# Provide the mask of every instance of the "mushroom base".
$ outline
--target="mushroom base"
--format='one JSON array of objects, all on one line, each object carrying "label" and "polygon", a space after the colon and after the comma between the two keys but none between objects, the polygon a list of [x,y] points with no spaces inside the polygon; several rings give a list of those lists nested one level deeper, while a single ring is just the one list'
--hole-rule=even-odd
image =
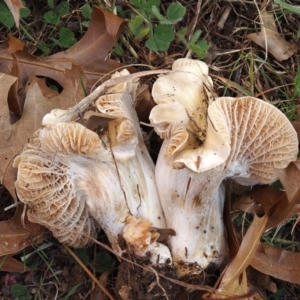
[{"label": "mushroom base", "polygon": [[137,259],[135,262],[145,266],[145,268],[139,267],[123,260],[119,266],[115,290],[118,299],[127,300],[143,299],[145,300],[166,299],[166,293],[169,299],[180,299],[180,295],[184,292],[182,287],[158,275],[158,274],[162,274],[168,278],[176,279],[177,275],[176,271],[173,265],[160,265],[147,270],[147,265],[151,264],[149,259],[148,263],[146,260]]}]

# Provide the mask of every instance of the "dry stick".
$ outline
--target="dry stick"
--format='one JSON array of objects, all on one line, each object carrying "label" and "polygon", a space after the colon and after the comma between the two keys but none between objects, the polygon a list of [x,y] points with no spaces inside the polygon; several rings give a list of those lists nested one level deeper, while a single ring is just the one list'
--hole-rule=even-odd
[{"label": "dry stick", "polygon": [[104,93],[106,89],[114,85],[127,81],[137,79],[144,76],[155,75],[164,73],[168,73],[173,72],[169,70],[163,69],[161,70],[143,71],[136,73],[111,79],[106,81],[95,89],[91,94],[84,98],[77,104],[71,108],[68,109],[63,115],[58,118],[58,122],[71,122],[75,120],[81,112],[84,112],[92,103],[94,101]]},{"label": "dry stick", "polygon": [[[192,21],[192,24],[190,32],[188,39],[190,41],[195,30],[196,26],[197,25],[200,12],[201,8],[202,0],[198,0],[196,8],[196,12],[194,17]],[[186,56],[186,58],[189,58],[191,56],[192,50],[189,50]]]},{"label": "dry stick", "polygon": [[71,255],[79,264],[84,270],[93,280],[100,288],[109,298],[111,300],[115,300],[111,294],[109,292],[98,280],[94,275],[82,262],[77,256],[70,248],[70,247],[65,245],[65,246],[67,250]]},{"label": "dry stick", "polygon": [[227,6],[224,11],[218,23],[217,22],[217,26],[219,29],[223,29],[224,27],[224,25],[230,13],[232,8],[229,6]]}]

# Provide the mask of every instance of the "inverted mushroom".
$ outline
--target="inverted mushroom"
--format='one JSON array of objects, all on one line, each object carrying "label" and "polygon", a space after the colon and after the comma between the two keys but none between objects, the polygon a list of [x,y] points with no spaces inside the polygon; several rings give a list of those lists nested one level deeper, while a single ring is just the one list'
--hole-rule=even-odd
[{"label": "inverted mushroom", "polygon": [[87,198],[82,189],[78,186],[85,178],[90,184],[94,181],[90,181],[93,170],[89,171],[82,166],[94,167],[91,163],[93,159],[103,147],[96,133],[91,132],[81,125],[76,123],[71,124],[63,123],[58,123],[49,130],[45,129],[38,130],[26,146],[22,154],[16,157],[13,166],[18,168],[17,180],[15,184],[18,198],[29,207],[27,214],[30,221],[42,224],[52,231],[53,235],[62,243],[75,247],[83,247],[91,244],[89,236],[96,238],[99,227],[89,213],[89,209],[86,205]]},{"label": "inverted mushroom", "polygon": [[[103,229],[107,235],[113,249],[121,255],[123,251],[118,242],[127,223],[130,230],[130,217],[142,218],[153,227],[164,228],[166,225],[155,182],[154,165],[144,144],[137,116],[134,107],[136,98],[135,93],[137,82],[128,81],[112,87],[107,90],[107,94],[97,99],[90,111],[83,112],[83,118],[88,115],[96,115],[106,120],[95,133],[77,122],[63,123],[59,121],[64,112],[59,110],[54,110],[43,118],[43,128],[36,132],[33,138],[23,151],[15,160],[14,166],[18,168],[18,176],[15,185],[19,199],[27,205],[29,219],[34,222],[41,223],[50,229],[60,242],[76,247],[83,246],[88,242],[90,236],[95,237],[97,230],[91,228],[95,223]],[[139,255],[148,255],[157,244],[155,239],[143,241],[144,245],[148,244],[151,249]],[[159,255],[154,252],[152,259],[156,262],[160,262]],[[127,75],[128,71],[123,71],[114,75],[115,77]],[[158,236],[149,225],[149,235]],[[163,244],[164,253],[169,252],[169,261],[171,261],[170,253]],[[128,234],[128,244],[132,235]],[[89,222],[82,226],[83,221]]]},{"label": "inverted mushroom", "polygon": [[[225,97],[216,99],[208,108],[208,122],[206,138],[202,144],[197,142],[198,132],[193,130],[189,123],[193,121],[186,109],[181,110],[180,118],[182,122],[176,122],[178,118],[176,114],[173,120],[181,127],[180,132],[185,132],[185,139],[176,139],[179,131],[174,130],[174,121],[169,117],[165,117],[165,110],[160,108],[162,100],[168,96],[162,89],[159,93],[153,93],[154,99],[158,104],[150,114],[150,119],[156,131],[165,139],[159,154],[155,172],[157,185],[168,227],[175,230],[176,236],[169,237],[169,245],[180,277],[191,274],[196,274],[209,267],[216,267],[220,265],[226,254],[226,235],[222,218],[225,194],[225,190],[222,181],[227,178],[232,178],[242,185],[269,184],[277,179],[275,168],[284,168],[292,161],[296,160],[298,149],[297,135],[287,118],[275,107],[263,101],[252,97],[232,98]],[[176,97],[185,97],[184,91],[190,91],[190,86],[179,85],[174,80],[172,85],[181,90],[173,96],[174,103],[184,103],[197,99],[196,93],[183,99]],[[161,135],[162,129],[168,134]],[[187,75],[182,71],[182,77]],[[170,149],[177,149],[171,153]]]}]

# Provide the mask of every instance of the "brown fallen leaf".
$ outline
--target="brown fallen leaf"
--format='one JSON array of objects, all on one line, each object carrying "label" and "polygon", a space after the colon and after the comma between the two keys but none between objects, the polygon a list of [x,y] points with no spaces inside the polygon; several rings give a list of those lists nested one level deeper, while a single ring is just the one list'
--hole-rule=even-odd
[{"label": "brown fallen leaf", "polygon": [[[253,289],[251,284],[248,280],[247,276],[246,271],[243,271],[241,275],[231,281],[232,282],[222,289],[218,289],[212,296],[208,298],[217,299],[234,299],[255,300],[265,300],[265,297],[263,297],[259,294]],[[241,296],[238,299],[237,296]]]},{"label": "brown fallen leaf", "polygon": [[269,275],[264,274],[253,268],[254,267],[249,266],[246,271],[248,279],[256,286],[262,287],[263,288],[271,292],[272,293],[276,293],[277,291],[277,287],[275,283],[272,280]]},{"label": "brown fallen leaf", "polygon": [[300,160],[290,163],[286,169],[277,170],[277,174],[285,190],[286,196],[284,197],[278,202],[270,209],[269,220],[267,227],[267,229],[277,226],[295,214],[298,214],[299,212],[296,205],[300,198]]},{"label": "brown fallen leaf", "polygon": [[43,60],[50,61],[57,61],[57,59],[68,58],[75,62],[84,70],[87,80],[87,90],[90,94],[90,88],[102,77],[102,81],[109,79],[105,76],[112,71],[123,66],[123,65],[116,61],[108,58],[109,52],[119,38],[126,23],[123,19],[103,9],[99,6],[94,6],[92,17],[87,33],[83,37],[83,38],[70,48],[65,51],[60,52],[48,57]]},{"label": "brown fallen leaf", "polygon": [[[78,103],[84,96],[84,92],[81,83],[81,79],[75,75],[80,73],[80,68],[75,65],[71,65],[72,69],[65,69],[63,73],[64,77],[63,91],[55,97],[47,98],[48,92],[44,96],[45,86],[40,80],[33,77],[29,80],[26,90],[26,99],[21,119],[12,125],[10,123],[10,115],[7,100],[7,95],[12,84],[13,80],[11,76],[3,75],[0,79],[0,85],[3,90],[0,96],[0,137],[1,141],[0,154],[1,163],[0,168],[0,174],[2,179],[2,183],[16,200],[14,185],[16,178],[17,170],[12,167],[13,159],[22,149],[36,130],[40,127],[43,116],[51,110],[57,108],[66,109]],[[2,86],[2,78],[4,84]]]},{"label": "brown fallen leaf", "polygon": [[0,248],[0,256],[15,254],[19,252],[23,249],[34,244],[38,244],[46,238],[49,237],[49,232],[46,228],[41,225],[35,223],[31,223],[24,215],[24,222],[25,228],[22,223],[23,218],[22,216],[24,205],[19,205],[15,214],[14,217],[7,221],[0,221],[0,241],[1,239]]},{"label": "brown fallen leaf", "polygon": [[265,230],[265,227],[268,221],[268,216],[266,215],[260,218],[255,216],[253,221],[246,233],[243,239],[238,252],[236,256],[229,265],[225,272],[221,282],[218,290],[222,292],[228,290],[232,291],[236,288],[231,286],[231,282],[236,283],[235,279],[237,279],[246,269],[250,264],[255,254],[257,248],[259,244],[261,236]]},{"label": "brown fallen leaf", "polygon": [[[48,77],[56,81],[63,87],[64,81],[64,70],[71,67],[73,64],[77,64],[85,72],[81,72],[76,76],[81,76],[84,83],[87,77],[87,87],[85,86],[86,91],[89,93],[92,86],[100,79],[105,76],[110,72],[123,66],[121,63],[108,58],[109,52],[118,39],[125,24],[124,20],[109,12],[104,10],[95,5],[93,12],[89,28],[84,36],[73,46],[67,50],[59,52],[51,56],[40,58],[29,53],[22,42],[14,37],[10,36],[8,41],[0,44],[0,72],[18,77],[20,81],[19,86],[19,94],[21,89],[25,84],[30,76],[38,76]],[[24,97],[22,92],[19,98],[20,103]],[[133,71],[136,69],[132,68],[129,70]]]},{"label": "brown fallen leaf", "polygon": [[224,223],[226,230],[227,235],[228,247],[229,259],[232,261],[237,254],[239,250],[240,244],[235,232],[231,213],[233,209],[232,208],[232,182],[226,182],[225,191],[225,200],[223,216],[224,216]]},{"label": "brown fallen leaf", "polygon": [[20,9],[21,9],[25,7],[23,4],[22,0],[5,0],[5,2],[7,5],[9,9],[13,16],[15,23],[16,27],[19,28],[20,14]]},{"label": "brown fallen leaf", "polygon": [[257,270],[263,273],[288,282],[296,284],[300,284],[300,263],[300,253],[297,253],[275,248],[264,244],[260,244],[250,265]]},{"label": "brown fallen leaf", "polygon": [[242,210],[249,213],[256,213],[260,216],[266,213],[280,201],[288,204],[288,201],[285,192],[274,188],[271,186],[264,186],[264,187],[250,191],[247,195],[243,196],[240,200],[234,203],[233,208],[235,209]]},{"label": "brown fallen leaf", "polygon": [[262,25],[261,23],[262,28],[260,32],[248,34],[247,37],[248,38],[266,50],[273,55],[276,59],[280,61],[285,60],[292,56],[298,49],[298,47],[288,42],[281,36],[276,27],[275,20],[273,13],[268,13],[264,7],[261,11],[261,17]]},{"label": "brown fallen leaf", "polygon": [[0,271],[4,272],[3,271],[15,273],[22,273],[30,271],[30,268],[28,267],[23,263],[19,261],[11,255],[0,256]]},{"label": "brown fallen leaf", "polygon": [[297,120],[295,121],[291,121],[292,124],[297,133],[298,139],[299,144],[300,142],[300,106],[298,106],[296,112],[297,110]]}]

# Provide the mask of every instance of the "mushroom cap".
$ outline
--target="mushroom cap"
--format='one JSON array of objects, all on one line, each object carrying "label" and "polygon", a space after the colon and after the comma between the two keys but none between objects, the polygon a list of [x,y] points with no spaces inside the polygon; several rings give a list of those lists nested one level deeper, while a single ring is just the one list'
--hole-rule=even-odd
[{"label": "mushroom cap", "polygon": [[[206,139],[207,119],[207,109],[208,105],[212,100],[212,95],[209,90],[213,87],[211,79],[208,75],[208,66],[203,62],[190,59],[178,59],[173,64],[172,68],[173,72],[169,73],[158,78],[153,86],[152,93],[154,100],[158,105],[152,109],[149,119],[154,126],[154,129],[161,138],[170,138],[172,141],[166,152],[166,155],[172,156],[186,146],[191,147],[189,144],[201,143]],[[190,138],[190,143],[187,142]],[[192,137],[189,133],[192,133]]]},{"label": "mushroom cap", "polygon": [[99,228],[89,213],[89,209],[86,204],[86,199],[84,194],[74,183],[73,176],[77,176],[69,163],[73,159],[80,156],[92,157],[97,154],[102,147],[101,142],[97,134],[89,130],[77,123],[60,123],[50,128],[45,128],[37,131],[32,140],[26,147],[25,151],[17,157],[14,162],[14,167],[18,168],[17,180],[15,185],[19,199],[28,206],[28,218],[33,222],[39,223],[47,227],[60,242],[67,244],[73,247],[84,247],[90,244],[90,236],[96,238]]},{"label": "mushroom cap", "polygon": [[202,145],[191,149],[184,149],[173,157],[173,167],[178,169],[186,167],[192,171],[200,173],[211,169],[225,162],[224,173],[224,178],[232,178],[242,185],[267,184],[274,182],[277,178],[276,169],[284,168],[292,161],[296,160],[298,151],[298,144],[297,135],[293,127],[290,122],[282,112],[272,105],[259,99],[252,97],[241,97],[237,98],[225,97],[219,97],[208,107],[208,126],[206,139]]},{"label": "mushroom cap", "polygon": [[283,113],[274,106],[262,100],[252,97],[243,97],[237,98],[225,97],[221,97],[214,102],[209,109],[209,115],[213,123],[221,122],[221,120],[213,117],[216,110],[222,110],[224,113],[224,120],[227,124],[230,134],[231,139],[230,143],[231,149],[230,154],[226,162],[226,177],[230,177],[242,185],[269,184],[277,180],[276,169],[286,168],[289,163],[297,159],[298,149],[298,143],[297,134],[291,123]]}]

